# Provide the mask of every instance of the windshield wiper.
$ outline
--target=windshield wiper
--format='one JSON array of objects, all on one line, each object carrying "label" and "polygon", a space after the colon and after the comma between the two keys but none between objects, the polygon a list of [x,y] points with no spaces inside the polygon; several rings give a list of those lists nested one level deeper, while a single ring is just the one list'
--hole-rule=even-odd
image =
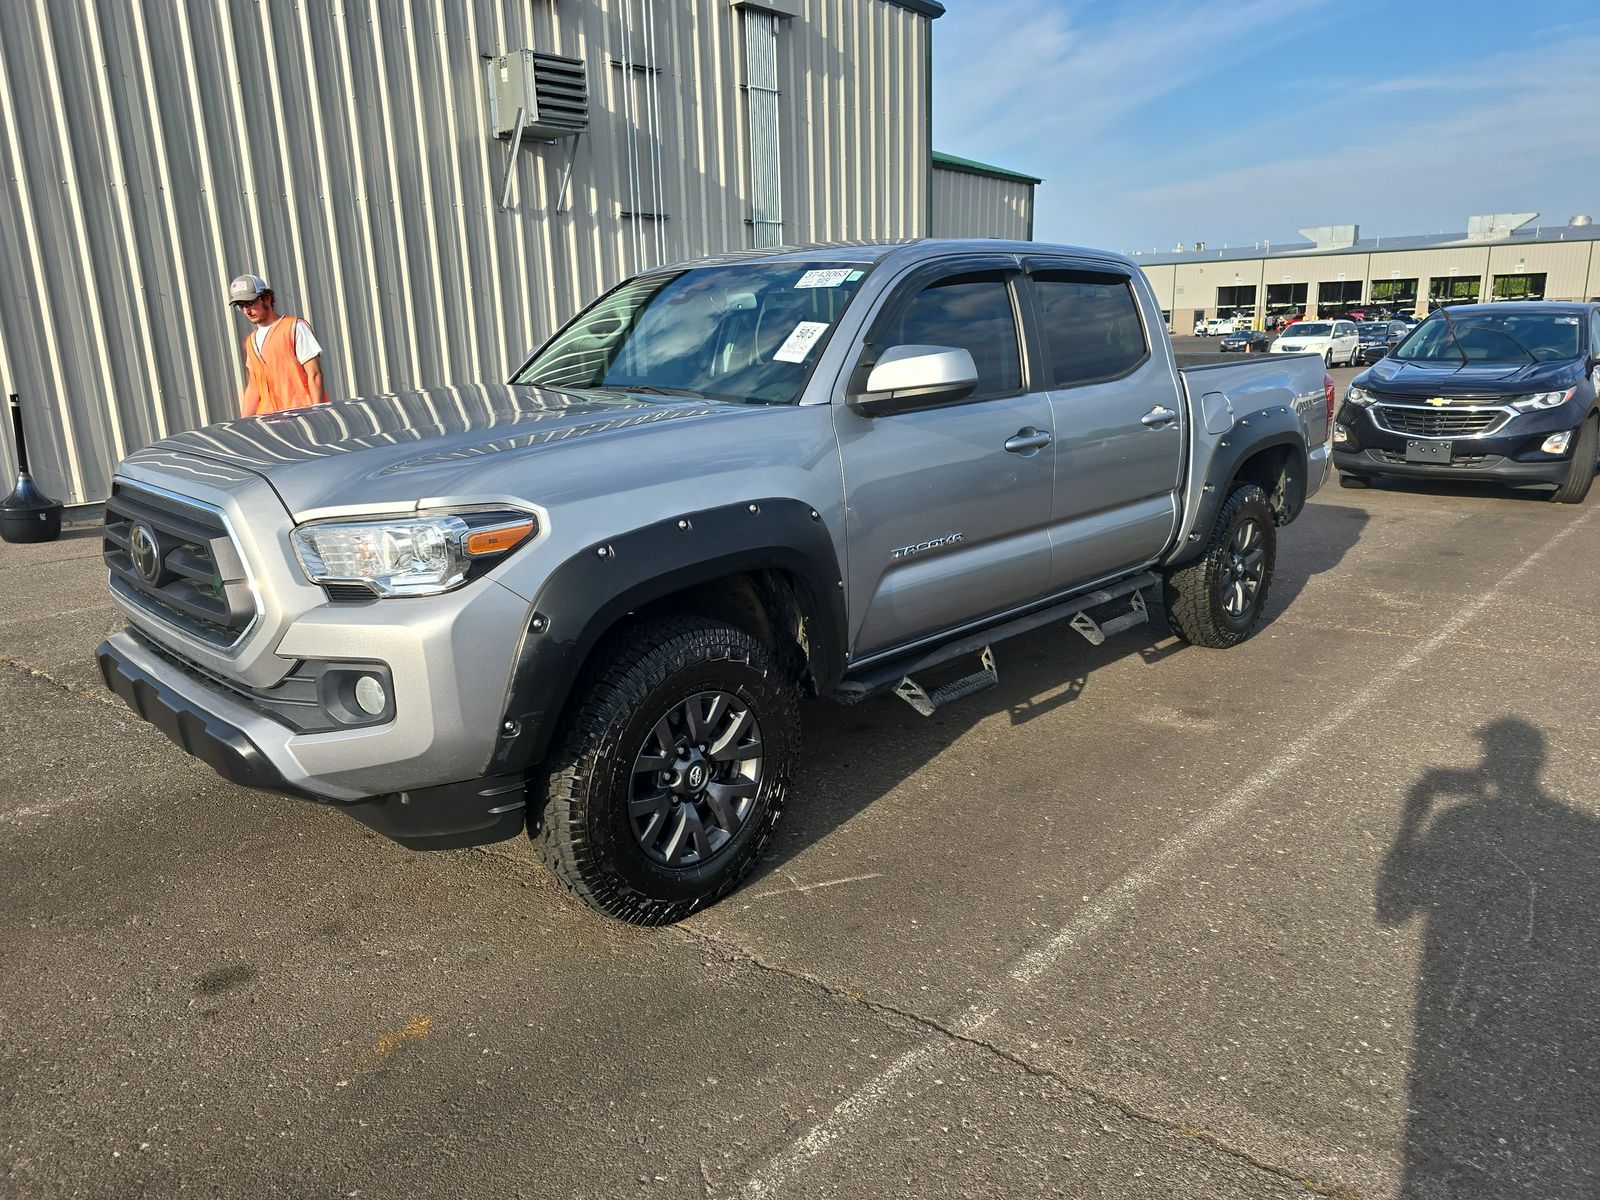
[{"label": "windshield wiper", "polygon": [[1441,306],[1438,311],[1442,314],[1452,341],[1455,344],[1463,365],[1467,365],[1469,361],[1468,357],[1456,334],[1453,323],[1448,311],[1448,306]]},{"label": "windshield wiper", "polygon": [[665,388],[653,385],[631,384],[607,384],[602,386],[600,390],[619,392],[629,392],[665,396],[683,396],[701,399],[706,398],[704,393],[685,388]]}]

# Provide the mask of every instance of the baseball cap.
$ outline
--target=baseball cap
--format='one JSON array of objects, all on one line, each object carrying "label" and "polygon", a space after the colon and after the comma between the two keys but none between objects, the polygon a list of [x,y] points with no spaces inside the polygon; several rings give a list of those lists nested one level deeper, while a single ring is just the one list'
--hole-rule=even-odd
[{"label": "baseball cap", "polygon": [[264,278],[256,274],[246,273],[233,279],[228,286],[229,303],[233,304],[254,299],[261,294],[270,290],[270,286]]}]

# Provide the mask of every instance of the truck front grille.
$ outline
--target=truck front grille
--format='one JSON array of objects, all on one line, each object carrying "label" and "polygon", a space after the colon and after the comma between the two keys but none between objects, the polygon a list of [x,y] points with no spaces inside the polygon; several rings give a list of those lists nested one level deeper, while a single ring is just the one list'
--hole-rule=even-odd
[{"label": "truck front grille", "polygon": [[1439,438],[1457,438],[1483,436],[1497,429],[1510,418],[1503,409],[1431,408],[1411,407],[1377,403],[1372,409],[1375,420],[1381,428],[1402,435]]},{"label": "truck front grille", "polygon": [[133,607],[187,635],[219,649],[232,649],[248,631],[256,616],[256,604],[245,567],[220,512],[207,506],[118,480],[106,505],[103,552],[114,593]]}]

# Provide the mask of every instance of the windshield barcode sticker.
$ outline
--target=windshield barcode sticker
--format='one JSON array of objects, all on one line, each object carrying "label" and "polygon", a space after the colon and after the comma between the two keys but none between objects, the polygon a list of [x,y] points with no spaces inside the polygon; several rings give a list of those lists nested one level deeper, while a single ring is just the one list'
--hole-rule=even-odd
[{"label": "windshield barcode sticker", "polygon": [[815,269],[806,271],[793,286],[797,289],[820,288],[831,288],[840,286],[852,273],[849,267],[839,269]]},{"label": "windshield barcode sticker", "polygon": [[773,356],[774,361],[797,363],[803,362],[813,346],[828,327],[826,322],[801,321],[795,328]]}]

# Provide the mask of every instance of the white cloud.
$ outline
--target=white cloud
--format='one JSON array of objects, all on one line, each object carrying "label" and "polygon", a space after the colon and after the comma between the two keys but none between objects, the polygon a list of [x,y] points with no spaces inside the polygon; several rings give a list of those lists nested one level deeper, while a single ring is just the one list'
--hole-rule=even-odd
[{"label": "white cloud", "polygon": [[[1149,230],[1124,241],[1168,250],[1176,240],[1241,245],[1262,237],[1288,241],[1299,227],[1358,222],[1367,237],[1384,230],[1396,235],[1463,229],[1470,213],[1537,209],[1545,202],[1579,205],[1584,194],[1600,199],[1600,164],[1589,123],[1569,84],[1600,59],[1600,39],[1587,39],[1541,53],[1538,71],[1526,70],[1525,55],[1501,54],[1456,68],[1455,78],[1496,79],[1495,88],[1463,93],[1458,85],[1446,102],[1411,107],[1391,119],[1319,120],[1317,113],[1297,113],[1278,124],[1321,129],[1333,136],[1302,141],[1314,150],[1263,162],[1214,155],[1212,170],[1200,169],[1216,146],[1199,147],[1176,162],[1166,181],[1127,188],[1099,218],[1121,230]],[[1081,197],[1055,196],[1041,188],[1037,229],[1041,238],[1075,236],[1087,216]],[[1548,223],[1563,223],[1569,212],[1545,213]],[[1260,127],[1255,132],[1270,144],[1279,139]],[[1071,227],[1061,227],[1068,211],[1075,213]]]}]

